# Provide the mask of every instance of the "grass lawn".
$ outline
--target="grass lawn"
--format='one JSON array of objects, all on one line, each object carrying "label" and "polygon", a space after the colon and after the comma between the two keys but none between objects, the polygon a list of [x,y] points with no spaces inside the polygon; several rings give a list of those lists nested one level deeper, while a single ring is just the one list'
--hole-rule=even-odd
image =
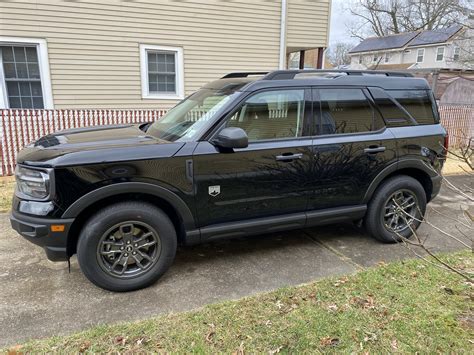
[{"label": "grass lawn", "polygon": [[[138,322],[96,327],[73,335],[29,342],[11,349],[24,352],[126,352],[149,351],[197,352],[204,353],[224,352],[228,353],[263,352],[271,353],[304,351],[309,352],[379,353],[396,352],[449,353],[473,352],[474,346],[473,313],[472,305],[473,288],[455,275],[418,260],[411,260],[390,264],[385,264],[345,277],[325,279],[311,284],[288,288],[239,300],[210,305],[195,311],[154,318]],[[474,262],[471,251],[445,255],[447,260],[469,272],[474,269]],[[129,298],[131,306],[135,306],[132,293],[122,295]]]},{"label": "grass lawn", "polygon": [[15,181],[14,177],[1,177],[0,180],[0,212],[6,212],[10,211],[12,203],[12,198],[14,193],[15,185]]}]

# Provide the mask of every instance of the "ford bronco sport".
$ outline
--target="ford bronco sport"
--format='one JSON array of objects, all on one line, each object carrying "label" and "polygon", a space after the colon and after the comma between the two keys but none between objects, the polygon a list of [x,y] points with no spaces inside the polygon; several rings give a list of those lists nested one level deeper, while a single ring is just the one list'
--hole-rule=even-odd
[{"label": "ford bronco sport", "polygon": [[16,231],[30,241],[43,247],[49,260],[67,260],[76,252],[80,267],[89,280],[102,288],[115,291],[127,291],[145,287],[155,282],[172,265],[178,243],[189,245],[225,237],[232,237],[301,228],[343,221],[361,221],[372,236],[382,242],[391,243],[410,236],[419,224],[427,204],[439,191],[447,134],[440,124],[435,99],[426,81],[402,72],[290,70],[265,73],[232,73],[207,85],[178,104],[159,121],[138,125],[128,124],[71,129],[48,135],[25,147],[18,155],[16,172],[17,188],[14,196],[11,223]]}]

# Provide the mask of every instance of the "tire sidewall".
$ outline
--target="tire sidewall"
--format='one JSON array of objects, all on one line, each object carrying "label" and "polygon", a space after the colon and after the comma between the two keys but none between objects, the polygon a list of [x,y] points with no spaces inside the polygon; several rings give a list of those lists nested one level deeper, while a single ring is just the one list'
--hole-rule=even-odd
[{"label": "tire sidewall", "polygon": [[[78,261],[81,269],[88,279],[98,286],[111,291],[129,291],[139,289],[147,286],[155,282],[169,267],[174,259],[177,246],[177,242],[176,233],[173,225],[166,214],[157,208],[151,205],[140,203],[124,203],[107,207],[91,218],[87,223],[80,236],[77,248]],[[161,252],[159,258],[146,273],[134,277],[123,279],[107,274],[98,263],[97,256],[97,250],[100,238],[110,227],[119,223],[133,220],[143,222],[147,224],[156,231],[159,237],[161,245]]]}]

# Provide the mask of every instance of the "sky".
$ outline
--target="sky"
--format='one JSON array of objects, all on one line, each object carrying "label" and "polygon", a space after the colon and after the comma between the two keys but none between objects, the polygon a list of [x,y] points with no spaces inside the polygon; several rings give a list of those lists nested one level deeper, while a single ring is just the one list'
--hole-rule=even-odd
[{"label": "sky", "polygon": [[356,44],[359,42],[358,40],[350,37],[347,30],[347,26],[350,22],[354,20],[354,16],[346,9],[347,5],[350,0],[333,0],[332,3],[331,17],[330,32],[330,45],[339,42],[348,42]]}]

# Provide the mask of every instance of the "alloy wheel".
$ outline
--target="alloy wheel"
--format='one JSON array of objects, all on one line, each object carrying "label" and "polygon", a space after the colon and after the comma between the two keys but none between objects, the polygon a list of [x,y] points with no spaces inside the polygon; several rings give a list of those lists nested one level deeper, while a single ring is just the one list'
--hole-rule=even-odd
[{"label": "alloy wheel", "polygon": [[100,238],[97,249],[97,258],[100,266],[106,273],[115,277],[124,278],[129,278],[136,277],[145,273],[156,263],[160,256],[161,250],[161,245],[159,236],[153,228],[144,222],[134,221],[126,221],[117,224],[108,229]]},{"label": "alloy wheel", "polygon": [[383,219],[385,228],[390,231],[396,233],[401,233],[411,226],[416,219],[418,207],[418,201],[415,194],[409,190],[401,189],[393,193],[388,199],[385,205]]}]

